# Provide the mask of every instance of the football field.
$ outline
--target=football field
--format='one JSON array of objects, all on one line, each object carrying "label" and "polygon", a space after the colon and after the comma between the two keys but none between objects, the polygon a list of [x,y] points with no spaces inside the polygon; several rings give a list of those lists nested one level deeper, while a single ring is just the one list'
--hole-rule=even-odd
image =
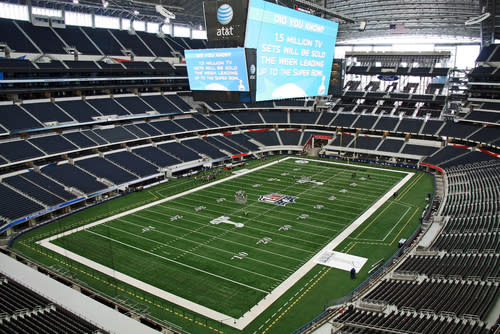
[{"label": "football field", "polygon": [[[229,177],[208,183],[192,176],[190,181],[200,184],[197,188],[178,194],[162,193],[166,199],[41,240],[39,244],[81,263],[149,292],[218,321],[228,318],[236,320],[254,310],[258,313],[258,304],[265,308],[265,298],[273,295],[322,250],[354,222],[374,211],[373,205],[385,196],[392,196],[393,188],[410,177],[411,173],[385,169],[294,158],[285,158],[251,170],[240,170]],[[382,232],[386,239],[399,223],[393,222],[391,230]],[[402,208],[406,216],[410,209]],[[236,202],[235,193],[241,193]]]}]

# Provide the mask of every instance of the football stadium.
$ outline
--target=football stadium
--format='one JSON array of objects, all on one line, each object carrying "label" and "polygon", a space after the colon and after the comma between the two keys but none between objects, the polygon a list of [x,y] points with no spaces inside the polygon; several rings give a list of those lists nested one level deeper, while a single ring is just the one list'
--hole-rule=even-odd
[{"label": "football stadium", "polygon": [[500,334],[500,22],[499,1],[438,0],[434,1],[298,0],[0,0],[0,333],[102,333],[251,334],[264,333]]}]

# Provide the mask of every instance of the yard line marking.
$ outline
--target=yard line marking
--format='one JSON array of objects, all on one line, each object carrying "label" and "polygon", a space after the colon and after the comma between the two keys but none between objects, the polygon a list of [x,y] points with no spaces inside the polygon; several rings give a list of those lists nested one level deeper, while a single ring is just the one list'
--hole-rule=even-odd
[{"label": "yard line marking", "polygon": [[[297,209],[297,213],[290,214],[291,218],[288,219],[276,217],[272,217],[278,220],[284,221],[282,223],[276,224],[269,223],[262,221],[258,220],[258,217],[265,216],[271,212],[276,207],[271,206],[271,209],[260,214],[255,212],[250,220],[248,217],[244,217],[249,221],[252,221],[256,223],[277,228],[281,226],[282,224],[289,223],[291,219],[295,220],[299,212],[301,213],[304,211]],[[326,235],[307,231],[297,227],[293,228],[298,232],[311,235],[317,237],[324,237]],[[217,214],[221,211],[210,210],[208,208],[202,211]],[[191,207],[189,204],[183,203],[176,203],[184,206]],[[237,211],[242,211],[250,206],[249,204],[248,206]],[[337,223],[337,225],[345,226],[345,224],[341,224]],[[339,230],[329,230],[332,232],[336,232]],[[247,228],[254,227],[252,226],[246,225]],[[285,215],[284,211],[281,215]],[[192,199],[187,201],[193,201]],[[213,206],[217,206],[214,203]],[[194,203],[199,203],[198,201]],[[352,219],[349,220],[352,221]]]},{"label": "yard line marking", "polygon": [[419,208],[415,208],[415,210],[412,215],[409,218],[403,227],[400,231],[394,238],[391,242],[390,245],[394,244],[394,243],[399,236],[406,227],[410,222],[415,215],[416,214],[418,213]]},{"label": "yard line marking", "polygon": [[[289,219],[295,219],[299,213],[303,213],[303,208],[294,208],[290,206],[287,206],[287,212],[279,212],[279,215],[276,219],[285,221],[289,221]],[[315,217],[310,217],[309,219],[321,222],[322,223],[334,224],[336,225],[345,226],[345,223],[341,223],[335,222],[331,220],[332,216],[326,213],[322,213],[318,211],[315,214],[328,216],[329,220],[322,219]],[[358,215],[351,212],[353,211],[348,212],[340,210],[335,211],[354,215],[353,218],[341,217],[334,217],[337,219],[344,219],[348,222],[353,221],[351,220]],[[252,212],[258,216],[264,216],[269,213],[275,213],[271,210],[278,208],[271,206],[271,209],[266,211],[263,213],[258,213]],[[257,201],[233,212],[236,213],[248,208],[258,203]],[[211,203],[211,206],[225,208],[227,208],[227,206],[220,204],[215,203]],[[189,201],[195,203],[199,203],[199,201],[192,199],[187,199],[185,202]],[[309,225],[316,228],[322,228],[327,229],[329,228],[313,225]],[[283,218],[279,216],[290,216],[290,218]],[[317,204],[317,201],[311,203],[311,207],[313,206],[312,204]],[[212,200],[214,197],[204,197]],[[207,209],[204,211],[210,211],[215,212],[215,211]],[[323,201],[325,201],[327,197],[323,197]],[[161,207],[166,207],[164,203]],[[300,205],[304,205],[302,202]],[[215,193],[219,195],[221,194]]]},{"label": "yard line marking", "polygon": [[[299,188],[306,187],[309,185],[300,184],[295,181],[289,182],[291,180],[284,180],[280,181],[268,181],[264,184],[257,188],[251,188],[250,190],[253,192],[257,192],[257,190],[268,189],[272,190],[273,189],[280,185],[286,184],[290,187]],[[242,188],[243,187],[247,188],[248,184],[262,182],[262,178],[255,178],[253,179],[249,178],[250,180],[243,182],[239,182],[233,181],[230,183],[224,185],[224,187],[234,189]],[[349,186],[353,181],[352,179],[344,177],[341,179],[337,179],[333,181],[327,180],[322,182],[328,183],[328,186],[332,188]],[[357,188],[360,188],[365,193],[369,196],[373,197],[377,197],[378,192],[370,190],[374,188],[371,186],[367,186],[359,182]],[[384,186],[388,183],[377,183],[379,185]],[[310,191],[317,192],[313,187]],[[378,185],[373,182],[372,185]],[[312,174],[311,177],[312,177],[316,174]],[[207,189],[203,190],[207,192]]]},{"label": "yard line marking", "polygon": [[[160,221],[152,218],[141,216],[141,218],[162,225],[173,226],[177,228],[187,230],[191,232],[203,235],[209,237],[213,237],[229,243],[235,244],[240,246],[247,247],[259,252],[263,252],[271,254],[275,256],[281,257],[301,262],[303,262],[293,257],[274,252],[261,248],[256,247],[247,244],[234,241],[220,237],[220,235],[215,236],[205,233],[197,231],[208,226],[202,225],[197,230],[193,230],[177,225],[170,224],[167,222]],[[256,237],[250,237],[255,240],[260,240],[260,238]],[[230,233],[234,230],[225,230]],[[123,221],[123,218],[118,219]],[[311,254],[314,252],[308,252]],[[303,252],[307,252],[309,251],[305,251]]]},{"label": "yard line marking", "polygon": [[[354,237],[354,240],[358,241],[377,242],[384,242],[387,237],[398,225],[404,217],[405,217],[409,210],[413,208],[413,207],[399,202],[393,201],[385,208],[387,209],[393,205],[400,205],[406,207],[407,209],[405,212],[393,226],[392,228],[383,239],[376,239],[364,238]],[[372,225],[380,218],[382,213],[381,213],[375,217],[369,224],[367,227],[371,226]],[[361,234],[357,234],[360,235],[366,231],[366,227]]]},{"label": "yard line marking", "polygon": [[[357,213],[353,213],[354,208],[355,209],[359,210],[359,205],[355,207],[346,207],[353,210],[348,211],[337,209],[335,211],[348,215],[352,215],[352,218],[342,217],[335,217],[338,218],[345,219],[348,221],[350,221],[358,215]],[[321,201],[325,203],[327,202],[327,198],[328,197],[324,196],[320,198],[322,199],[312,201],[306,200],[303,196],[300,200],[300,205],[306,206],[310,205],[311,207]],[[280,216],[281,215],[295,216],[297,211],[298,212],[303,209],[291,206],[287,206],[288,212],[280,212]],[[317,210],[316,214],[324,216],[331,218],[331,216],[326,213],[323,213]],[[205,198],[210,201],[213,201],[213,197],[201,195],[199,196]],[[222,204],[212,203],[211,206],[226,207]],[[195,202],[200,202],[193,199],[185,199],[188,201]],[[261,192],[259,196],[263,193],[270,192],[278,192],[276,191],[264,191],[266,192]],[[220,195],[220,193],[212,192],[215,196]],[[309,203],[303,203],[307,201]],[[259,203],[258,201],[254,203]],[[339,222],[335,224],[340,224]],[[247,206],[251,206],[251,204]],[[309,196],[309,194],[306,195]]]},{"label": "yard line marking", "polygon": [[385,240],[389,235],[395,228],[401,221],[406,215],[411,208],[412,207],[408,207],[404,214],[402,215],[393,227],[386,235],[382,240],[377,240],[380,241],[385,241]]},{"label": "yard line marking", "polygon": [[[287,183],[288,181],[279,182],[273,181],[266,184],[262,184],[258,189],[253,188],[247,189],[252,193],[256,193],[260,190],[263,190],[268,189],[268,191],[272,191],[283,184],[287,184],[289,188],[300,188],[305,186],[294,181],[291,183]],[[347,187],[352,183],[352,179],[340,176],[342,172],[332,175],[336,178],[343,178],[338,180],[331,182],[331,177],[326,181],[330,187],[335,188],[337,184],[340,187]],[[248,184],[262,182],[262,178],[256,178],[252,179],[247,176],[250,180],[243,182],[239,182],[233,181],[224,185],[224,187],[234,189],[239,189],[243,187],[248,188]],[[372,195],[371,192],[375,192],[370,190],[373,186],[368,187],[358,183],[358,188],[361,188],[365,194],[368,193],[368,196],[376,198],[378,193]],[[308,191],[317,192],[321,187],[317,188],[316,187],[312,188],[308,188]],[[312,177],[320,173],[308,175]],[[204,189],[202,192],[210,191],[208,189]],[[388,184],[387,183],[379,184],[385,186]],[[346,197],[351,197],[356,198],[353,196],[349,196],[347,193]],[[372,183],[372,185],[377,185],[376,183]],[[315,197],[315,195],[311,195],[311,197]]]},{"label": "yard line marking", "polygon": [[[37,243],[50,250],[70,258],[95,270],[103,273],[118,280],[133,286],[137,288],[152,294],[160,298],[182,306],[190,310],[196,310],[196,312],[210,318],[218,321],[221,319],[229,319],[232,323],[235,319],[226,314],[219,312],[176,295],[160,289],[154,286],[105,266],[56,245],[48,241],[38,241]],[[52,257],[50,254],[46,256]]]},{"label": "yard line marking", "polygon": [[[308,234],[314,235],[319,237],[323,237],[324,235],[311,232],[307,231],[305,231],[299,228],[295,228],[298,232]],[[319,187],[318,185],[314,185],[314,186],[308,188],[297,194],[299,196],[317,187]],[[339,171],[339,172],[327,178],[327,182],[333,178],[338,177],[338,176],[343,174],[345,172],[343,171]],[[314,214],[317,214],[326,216],[331,219],[331,215],[325,213],[324,213],[319,212]],[[275,224],[271,224],[261,221],[257,222],[263,224],[267,225],[276,226]],[[271,208],[260,215],[264,215],[273,210],[275,208]],[[302,212],[304,210],[300,209],[297,209],[292,207],[289,209]],[[318,175],[323,172],[318,173],[312,175],[314,176]],[[250,221],[256,221],[256,219],[250,219]],[[287,189],[291,187],[289,186],[285,188],[283,189]],[[256,202],[249,205],[250,206],[256,203],[258,202]],[[351,214],[351,212],[344,212],[347,213]],[[347,220],[352,221],[352,218]],[[356,213],[355,216],[359,216]],[[187,199],[193,201],[195,200]],[[293,214],[291,215],[297,215],[295,214],[291,213]],[[239,211],[241,210],[236,210]],[[344,226],[346,225],[341,225]]]},{"label": "yard line marking", "polygon": [[140,248],[135,246],[130,245],[121,241],[114,239],[86,229],[85,231],[87,232],[117,243],[122,245],[136,250],[165,260],[176,264],[208,275],[213,276],[232,283],[257,291],[268,294],[268,291],[263,290],[231,279],[222,276],[217,274],[212,273],[202,269],[174,260],[146,250]]},{"label": "yard line marking", "polygon": [[[289,245],[283,244],[273,241],[274,244],[288,248],[291,248],[299,251],[306,252],[312,254],[314,254],[314,252],[300,248]],[[215,225],[204,224],[184,218],[186,220],[190,222],[195,224],[202,225],[205,227],[210,228],[214,228],[218,230],[222,230],[224,231],[226,230],[222,228]],[[232,230],[230,234],[234,234],[239,235],[243,237],[247,237],[258,241],[261,237],[256,237],[246,234],[239,232],[236,230]],[[185,211],[183,210],[177,210],[183,213],[188,214],[188,213],[202,217],[206,219],[206,218],[207,217],[197,213]],[[149,211],[157,213],[161,215],[167,216],[169,216],[164,213],[155,212],[154,210],[147,210]],[[268,233],[267,231],[256,229],[259,231]]]},{"label": "yard line marking", "polygon": [[[277,233],[272,231],[266,230],[259,228],[254,227],[250,225],[247,225],[246,228],[247,229],[258,231],[264,233],[275,235],[288,239],[293,239],[293,240],[318,246],[324,245],[321,243],[319,243],[308,240],[303,239],[296,237],[291,236],[281,233]],[[179,211],[183,213],[187,213],[195,215],[197,215],[206,219],[207,217],[208,216],[204,215],[193,212],[177,209],[177,211]],[[275,225],[273,226],[277,229],[280,225]],[[186,206],[185,204],[179,203],[177,204]],[[218,227],[215,225],[211,225],[211,227]],[[207,212],[211,210],[203,210]]]},{"label": "yard line marking", "polygon": [[358,233],[355,238],[357,238],[361,235],[377,220],[385,211],[389,209],[389,207],[393,204],[391,203],[393,202],[389,203],[388,204],[372,221],[369,224],[365,226],[363,230]]},{"label": "yard line marking", "polygon": [[[168,233],[158,230],[154,230],[150,232],[169,235],[175,238],[174,241],[181,240],[185,240],[189,242],[193,243],[201,247],[205,247],[209,248],[232,255],[234,254],[234,252],[228,251],[223,249],[208,245],[209,244],[199,242],[179,236],[172,235]],[[148,238],[124,231],[120,229],[112,227],[108,225],[106,225],[112,228],[122,231],[153,242],[158,243],[162,245],[180,250],[181,252],[185,252],[193,254],[202,257],[204,257],[200,255],[198,255],[189,251],[176,248],[177,247],[170,246],[166,243],[162,243]],[[249,260],[261,263],[281,269],[289,272],[292,271],[288,268],[283,267],[267,262],[266,262],[249,257],[247,260]],[[134,226],[142,227],[141,225],[133,223],[122,218],[119,220]],[[215,235],[213,238],[217,238]],[[215,260],[213,261],[220,262]],[[246,270],[247,269],[241,269]]]},{"label": "yard line marking", "polygon": [[398,196],[397,201],[401,201],[399,200],[404,197],[420,180],[424,175],[425,174],[422,174],[414,180],[408,187],[408,189],[406,189],[404,193]]},{"label": "yard line marking", "polygon": [[[262,232],[269,233],[296,240],[316,245],[321,245],[321,244],[300,238],[291,236],[290,235],[282,234],[255,227],[247,224],[244,228],[255,230]],[[297,232],[314,235],[316,237],[325,237],[324,235],[312,233],[312,232],[307,233],[307,232],[296,228]],[[194,212],[181,210],[179,211],[200,216],[206,219],[207,215],[198,214]],[[270,223],[265,224],[262,222],[265,225],[269,225],[274,228],[280,227],[280,224],[268,224]],[[191,206],[187,204],[183,203],[175,203],[185,207],[191,208]],[[212,213],[217,214],[217,211],[207,209],[203,211]],[[248,221],[255,221],[255,219],[248,219]],[[256,223],[260,223],[257,220]]]}]

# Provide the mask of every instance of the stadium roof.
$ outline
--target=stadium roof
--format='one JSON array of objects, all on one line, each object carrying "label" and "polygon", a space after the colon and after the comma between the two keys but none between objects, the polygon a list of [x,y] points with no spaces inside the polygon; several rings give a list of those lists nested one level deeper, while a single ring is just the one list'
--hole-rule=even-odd
[{"label": "stadium roof", "polygon": [[[479,1],[461,0],[416,0],[412,1],[392,0],[381,0],[377,1],[369,0],[327,0],[327,7],[333,7],[338,11],[355,18],[359,22],[352,24],[343,24],[339,30],[339,40],[373,37],[401,35],[425,35],[476,38],[480,37],[480,24],[465,26],[466,21],[481,14],[481,9]],[[361,22],[366,22],[366,29],[360,29]]]},{"label": "stadium roof", "polygon": [[[482,0],[478,1],[464,0],[272,0],[267,0],[291,7],[298,6],[302,8],[311,10],[313,14],[340,22],[338,41],[343,41],[364,38],[407,35],[417,35],[453,37],[490,41],[500,36],[500,17],[496,12],[496,0]],[[100,14],[135,16],[141,19],[160,21],[164,19],[155,11],[155,5],[159,4],[176,15],[174,23],[186,24],[195,27],[204,26],[203,6],[201,0],[108,0],[108,8],[102,8],[103,0],[79,0],[79,4],[74,4],[72,0],[32,0],[33,5],[37,5],[45,7],[64,7],[68,9],[75,6],[82,8],[87,7]],[[480,23],[469,25],[464,24],[467,20],[477,17],[485,13],[490,13],[490,17]],[[140,13],[134,15],[134,9]]]}]

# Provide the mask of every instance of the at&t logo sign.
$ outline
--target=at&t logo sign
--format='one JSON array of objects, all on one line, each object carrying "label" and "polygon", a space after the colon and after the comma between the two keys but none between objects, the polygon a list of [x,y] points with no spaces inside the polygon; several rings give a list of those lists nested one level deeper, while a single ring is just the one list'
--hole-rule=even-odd
[{"label": "at&t logo sign", "polygon": [[224,26],[225,27],[218,28],[217,31],[217,36],[231,36],[235,33],[233,33],[234,27],[232,26],[226,27],[232,20],[234,15],[233,8],[228,4],[223,4],[218,8],[217,13],[217,19],[220,24]]},{"label": "at&t logo sign", "polygon": [[223,4],[218,8],[217,15],[217,19],[220,24],[225,25],[229,24],[232,20],[234,15],[232,7],[228,4]]}]

